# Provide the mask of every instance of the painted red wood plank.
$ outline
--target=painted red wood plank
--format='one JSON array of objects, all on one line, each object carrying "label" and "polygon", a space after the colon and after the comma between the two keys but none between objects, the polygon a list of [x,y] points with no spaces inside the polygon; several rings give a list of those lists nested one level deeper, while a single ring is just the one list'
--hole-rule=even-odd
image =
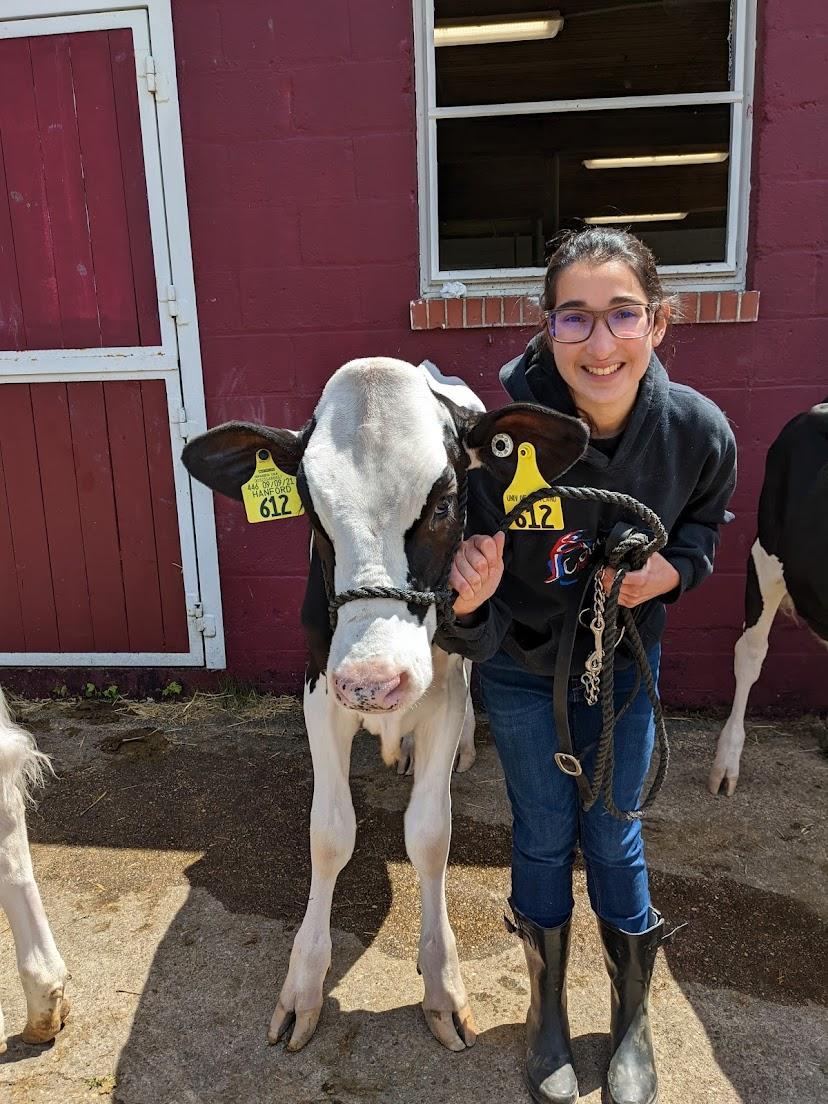
[{"label": "painted red wood plank", "polygon": [[16,351],[25,347],[25,333],[17,267],[9,208],[10,198],[6,180],[2,141],[2,128],[0,128],[0,351]]},{"label": "painted red wood plank", "polygon": [[64,35],[32,37],[31,51],[38,124],[38,139],[41,145],[62,327],[64,348],[87,348],[101,345],[101,338],[87,216],[83,174],[77,128],[68,37]]},{"label": "painted red wood plank", "polygon": [[105,384],[104,389],[123,575],[130,649],[136,651],[159,651],[163,649],[163,622],[157,564],[140,384],[136,381],[112,381]]},{"label": "painted red wood plank", "polygon": [[31,385],[31,397],[50,560],[60,652],[82,652],[94,650],[94,636],[88,593],[87,572],[79,507],[66,383],[37,383]]},{"label": "painted red wood plank", "polygon": [[154,265],[145,174],[132,33],[128,28],[109,31],[109,42],[124,191],[131,249],[132,273],[141,346],[161,344],[158,296]]},{"label": "painted red wood plank", "polygon": [[0,388],[0,439],[3,443],[5,481],[17,573],[26,651],[56,652],[59,647],[49,553],[29,384],[3,384]]},{"label": "painted red wood plank", "polygon": [[[20,603],[16,566],[11,531],[10,515],[5,486],[2,439],[0,442],[0,652],[13,652],[25,650],[25,641]],[[2,389],[0,389],[0,403],[2,403]]]},{"label": "painted red wood plank", "polygon": [[74,91],[81,148],[103,346],[136,346],[140,342],[130,257],[130,247],[107,31],[69,34]]},{"label": "painted red wood plank", "polygon": [[29,39],[0,40],[0,121],[11,219],[26,337],[25,349],[62,348],[59,302],[53,263],[53,249],[39,137]]},{"label": "painted red wood plank", "polygon": [[148,380],[141,383],[141,389],[159,582],[164,630],[165,650],[177,652],[189,652],[189,640],[179,534],[179,527],[170,442],[170,426],[165,384],[162,380]]},{"label": "painted red wood plank", "polygon": [[130,651],[111,463],[103,388],[104,384],[96,382],[80,382],[67,384],[69,412],[85,561],[87,565],[88,592],[95,650],[109,653]]}]

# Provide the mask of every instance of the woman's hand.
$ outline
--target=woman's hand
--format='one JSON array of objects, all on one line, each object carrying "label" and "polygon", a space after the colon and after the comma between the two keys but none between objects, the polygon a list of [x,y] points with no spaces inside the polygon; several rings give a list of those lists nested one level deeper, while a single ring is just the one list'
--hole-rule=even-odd
[{"label": "woman's hand", "polygon": [[[673,590],[680,582],[680,574],[660,553],[654,553],[647,561],[642,569],[628,573],[622,583],[619,596],[619,606],[633,608],[650,599]],[[608,594],[616,572],[614,568],[606,567],[603,573],[603,587]]]},{"label": "woman's hand", "polygon": [[462,542],[455,556],[448,583],[459,595],[452,606],[458,618],[472,613],[495,593],[503,574],[503,552],[505,541],[505,533],[499,531],[495,536],[475,535]]}]

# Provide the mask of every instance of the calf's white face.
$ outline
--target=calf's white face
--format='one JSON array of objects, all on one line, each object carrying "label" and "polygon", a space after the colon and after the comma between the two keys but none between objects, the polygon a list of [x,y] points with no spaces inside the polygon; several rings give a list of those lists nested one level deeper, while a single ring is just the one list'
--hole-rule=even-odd
[{"label": "calf's white face", "polygon": [[279,467],[298,476],[298,487],[314,529],[314,555],[303,614],[315,674],[325,669],[340,703],[360,713],[385,713],[406,709],[420,698],[432,681],[431,644],[436,627],[435,608],[384,598],[355,599],[340,606],[333,633],[328,622],[327,597],[364,586],[431,592],[445,583],[464,520],[457,495],[468,468],[482,466],[505,486],[514,477],[517,449],[506,459],[491,449],[493,436],[505,434],[534,444],[542,473],[549,481],[570,467],[587,447],[588,431],[579,420],[521,402],[492,413],[454,405],[422,368],[388,358],[367,358],[345,364],[329,379],[311,422],[297,433],[241,423],[226,423],[187,443],[182,458],[191,474],[214,489],[240,500],[240,488],[254,472],[257,449],[268,449]]},{"label": "calf's white face", "polygon": [[[458,511],[458,464],[463,470],[467,464],[450,411],[433,393],[422,370],[403,362],[378,358],[345,365],[327,384],[316,411],[316,423],[301,463],[314,514],[334,549],[333,575],[335,593],[363,587],[430,589],[443,581],[463,524]],[[362,712],[385,712],[408,707],[424,693],[432,681],[431,643],[436,627],[435,607],[410,607],[402,601],[372,598],[355,600],[340,607],[328,658],[328,671],[341,704]],[[455,444],[452,457],[447,450],[448,442]]]}]

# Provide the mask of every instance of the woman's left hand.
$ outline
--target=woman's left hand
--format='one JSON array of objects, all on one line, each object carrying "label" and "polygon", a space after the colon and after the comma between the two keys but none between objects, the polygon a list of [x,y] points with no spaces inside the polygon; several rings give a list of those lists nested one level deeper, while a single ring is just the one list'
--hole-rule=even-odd
[{"label": "woman's left hand", "polygon": [[[673,590],[680,582],[679,572],[660,553],[654,553],[647,561],[642,569],[630,572],[624,577],[619,594],[619,605],[629,608],[633,608],[650,599]],[[603,586],[605,593],[609,592],[615,573],[615,568],[607,567],[603,571]]]}]

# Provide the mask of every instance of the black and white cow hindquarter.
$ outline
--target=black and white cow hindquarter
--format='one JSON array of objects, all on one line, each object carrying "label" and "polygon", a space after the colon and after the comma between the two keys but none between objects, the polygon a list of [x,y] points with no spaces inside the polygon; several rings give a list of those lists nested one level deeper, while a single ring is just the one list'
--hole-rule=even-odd
[{"label": "black and white cow hindquarter", "polygon": [[745,624],[734,651],[735,694],[731,712],[720,734],[708,782],[710,793],[733,795],[738,782],[741,756],[745,738],[745,714],[750,690],[758,678],[768,650],[768,635],[779,607],[802,620],[823,643],[828,643],[828,578],[823,567],[828,561],[828,400],[793,418],[783,429],[768,451],[758,511],[757,535],[748,558],[745,597]]}]

